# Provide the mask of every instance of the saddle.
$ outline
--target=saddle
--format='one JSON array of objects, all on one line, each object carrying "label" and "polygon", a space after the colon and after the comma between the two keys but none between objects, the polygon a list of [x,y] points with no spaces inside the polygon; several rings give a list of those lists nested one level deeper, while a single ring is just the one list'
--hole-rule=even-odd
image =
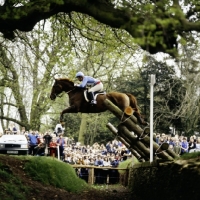
[{"label": "saddle", "polygon": [[[84,96],[86,101],[89,102],[90,102],[91,98],[90,100],[90,96],[88,90],[86,90],[88,89],[84,90]],[[104,91],[97,91],[95,92],[94,93],[94,100],[96,100],[97,96],[101,94],[102,96],[102,94],[106,94],[106,92]]]}]

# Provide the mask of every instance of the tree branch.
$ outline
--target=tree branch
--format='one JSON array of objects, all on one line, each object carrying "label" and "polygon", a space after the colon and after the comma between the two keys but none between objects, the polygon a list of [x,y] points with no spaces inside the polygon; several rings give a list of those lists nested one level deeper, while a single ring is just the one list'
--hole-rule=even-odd
[{"label": "tree branch", "polygon": [[173,0],[173,5],[168,4],[168,5],[160,1],[155,1],[153,5],[151,2],[142,4],[142,2],[138,5],[133,1],[131,6],[126,5],[127,1],[123,6],[120,2],[114,5],[109,0],[65,0],[61,1],[55,0],[35,0],[19,3],[15,6],[13,6],[12,0],[7,1],[3,6],[0,6],[0,30],[4,35],[5,38],[12,39],[16,36],[14,34],[16,30],[18,30],[27,32],[32,30],[39,21],[47,19],[54,15],[62,12],[68,14],[72,12],[77,12],[91,16],[100,22],[114,28],[124,29],[134,38],[136,43],[140,45],[143,49],[148,51],[151,53],[166,52],[174,56],[176,55],[177,41],[178,35],[185,31],[187,32],[193,30],[200,31],[200,21],[191,22],[186,17],[177,0]]}]

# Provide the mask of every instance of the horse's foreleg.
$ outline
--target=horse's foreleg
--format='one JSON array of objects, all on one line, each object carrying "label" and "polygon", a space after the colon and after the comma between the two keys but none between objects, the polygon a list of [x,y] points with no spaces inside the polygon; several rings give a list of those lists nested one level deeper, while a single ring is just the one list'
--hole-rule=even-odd
[{"label": "horse's foreleg", "polygon": [[60,117],[60,121],[64,120],[63,119],[63,115],[66,113],[76,113],[77,111],[75,106],[73,105],[69,107],[68,107],[61,112]]}]

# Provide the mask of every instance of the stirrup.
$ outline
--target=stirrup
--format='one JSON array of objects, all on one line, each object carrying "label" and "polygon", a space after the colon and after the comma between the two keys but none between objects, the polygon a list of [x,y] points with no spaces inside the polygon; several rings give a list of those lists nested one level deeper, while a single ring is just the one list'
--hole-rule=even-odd
[{"label": "stirrup", "polygon": [[97,101],[96,100],[92,100],[90,104],[97,104]]}]

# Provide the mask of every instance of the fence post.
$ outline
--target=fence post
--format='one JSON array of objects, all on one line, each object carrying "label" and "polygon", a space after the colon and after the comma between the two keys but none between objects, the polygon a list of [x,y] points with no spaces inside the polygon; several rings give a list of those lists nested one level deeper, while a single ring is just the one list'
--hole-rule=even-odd
[{"label": "fence post", "polygon": [[58,160],[60,160],[60,155],[59,146],[57,146],[57,148]]}]

